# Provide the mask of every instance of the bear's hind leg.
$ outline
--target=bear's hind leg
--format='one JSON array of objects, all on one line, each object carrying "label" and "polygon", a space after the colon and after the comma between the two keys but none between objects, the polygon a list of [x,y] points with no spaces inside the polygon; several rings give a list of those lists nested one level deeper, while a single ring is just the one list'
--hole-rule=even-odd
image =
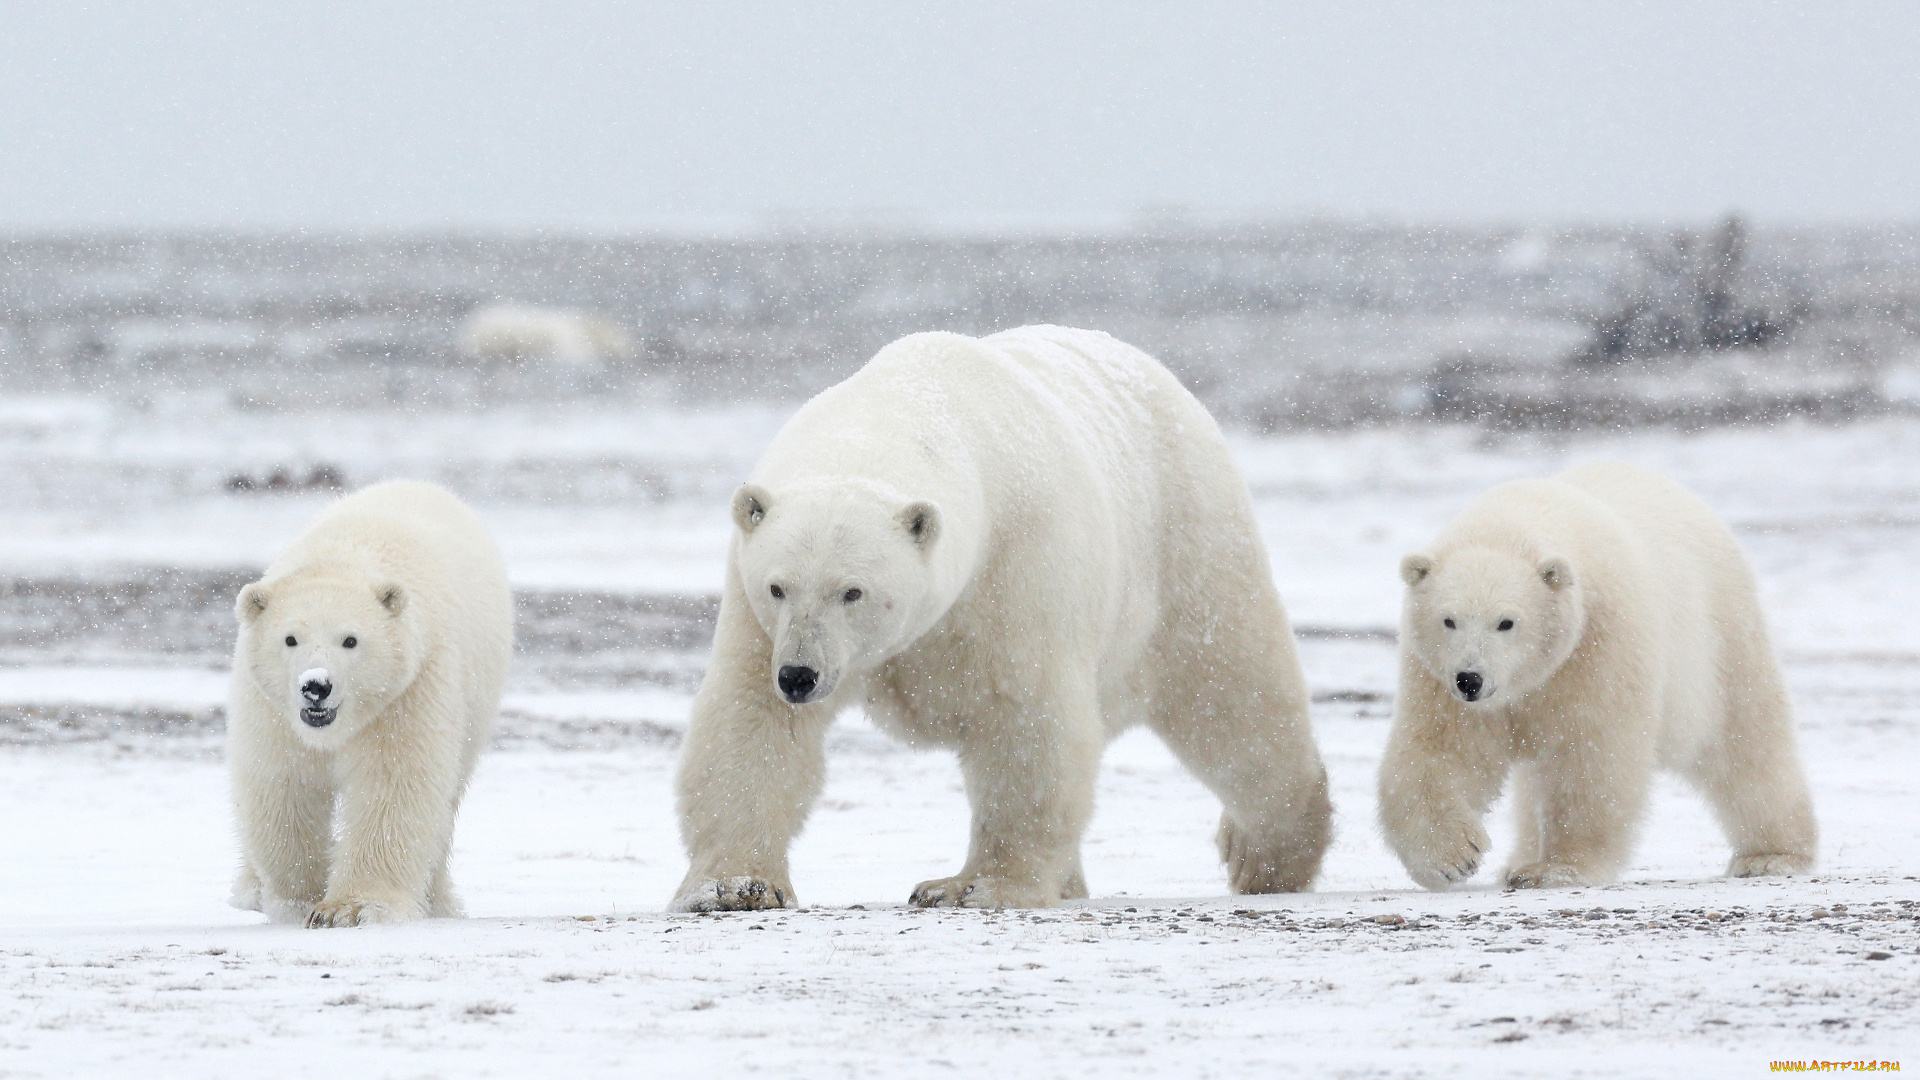
[{"label": "bear's hind leg", "polygon": [[1813,869],[1818,841],[1818,829],[1809,792],[1794,743],[1791,708],[1775,674],[1772,680],[1752,679],[1742,699],[1735,700],[1725,729],[1685,774],[1701,788],[1734,849],[1726,874],[1731,877],[1803,874]]},{"label": "bear's hind leg", "polygon": [[[1190,771],[1223,801],[1223,813],[1215,840],[1234,892],[1245,894],[1296,892],[1310,889],[1331,839],[1331,810],[1326,773],[1311,737],[1304,686],[1268,672],[1265,677],[1196,677],[1174,686],[1148,723]],[[1297,672],[1289,654],[1282,659]]]},{"label": "bear's hind leg", "polygon": [[1232,808],[1224,809],[1214,839],[1221,861],[1226,867],[1231,891],[1240,894],[1262,894],[1306,891],[1311,888],[1331,837],[1331,808],[1324,771],[1304,792],[1308,808],[1318,805],[1323,809],[1288,815],[1294,818],[1294,828],[1249,828],[1236,822]]},{"label": "bear's hind leg", "polygon": [[1076,845],[1061,891],[1061,900],[1078,900],[1088,898],[1089,892],[1079,850]]}]

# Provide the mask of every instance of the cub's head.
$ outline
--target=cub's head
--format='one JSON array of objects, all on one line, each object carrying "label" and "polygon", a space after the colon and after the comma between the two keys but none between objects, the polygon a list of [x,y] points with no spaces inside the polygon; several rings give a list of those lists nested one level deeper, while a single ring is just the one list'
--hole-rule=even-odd
[{"label": "cub's head", "polygon": [[1415,552],[1402,559],[1401,575],[1407,586],[1401,632],[1402,646],[1460,701],[1494,707],[1508,703],[1544,685],[1576,648],[1584,625],[1582,594],[1570,562],[1556,555],[1534,560],[1512,552],[1488,548],[1463,548],[1438,557]]},{"label": "cub's head", "polygon": [[399,582],[367,580],[353,574],[296,574],[276,580],[256,582],[243,588],[235,605],[240,624],[240,660],[262,694],[300,738],[314,746],[337,746],[382,712],[418,675],[418,649],[414,648],[408,591]]},{"label": "cub's head", "polygon": [[735,565],[753,613],[774,644],[770,679],[784,700],[798,705],[827,699],[848,673],[870,670],[902,650],[926,629],[929,608],[945,606],[935,595],[932,555],[941,541],[942,515],[934,503],[904,498],[877,485],[848,482],[797,485],[774,493],[752,483],[739,488],[732,505],[737,534]]}]

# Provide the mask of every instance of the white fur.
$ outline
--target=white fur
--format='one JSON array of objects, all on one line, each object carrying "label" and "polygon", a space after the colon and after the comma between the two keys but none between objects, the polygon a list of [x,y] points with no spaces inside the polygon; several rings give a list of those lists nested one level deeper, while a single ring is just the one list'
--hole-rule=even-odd
[{"label": "white fur", "polygon": [[[377,485],[333,504],[236,601],[240,622],[229,708],[229,762],[242,848],[242,868],[233,890],[233,904],[315,927],[460,915],[447,868],[455,817],[478,754],[489,740],[511,649],[511,599],[498,551],[475,516],[451,494],[428,484],[402,481]],[[302,721],[303,684],[324,677],[333,719],[319,728]]]},{"label": "white fur", "polygon": [[501,304],[477,309],[463,323],[457,335],[457,346],[462,355],[473,360],[496,362],[539,359],[577,366],[590,366],[613,360],[631,360],[635,354],[631,337],[618,326],[602,318],[578,310]]},{"label": "white fur", "polygon": [[[1408,587],[1402,618],[1399,705],[1380,775],[1381,818],[1387,838],[1416,881],[1435,890],[1472,876],[1490,847],[1480,820],[1512,770],[1519,839],[1503,878],[1514,888],[1590,884],[1613,879],[1627,857],[1655,767],[1672,768],[1704,792],[1734,848],[1730,876],[1805,872],[1813,865],[1818,831],[1796,751],[1791,708],[1759,608],[1752,571],[1730,532],[1699,499],[1665,478],[1625,465],[1602,462],[1550,479],[1509,483],[1490,490],[1441,533],[1430,552],[1408,555],[1401,568]],[[1463,671],[1480,676],[1479,700],[1468,702],[1458,680]]]},{"label": "white fur", "polygon": [[[1078,856],[1104,743],[1131,724],[1148,723],[1226,804],[1218,841],[1236,891],[1259,892],[1308,888],[1330,836],[1325,774],[1311,737],[1303,680],[1244,483],[1211,417],[1158,362],[1102,333],[1036,326],[979,339],[944,333],[909,336],[887,347],[859,373],[811,401],[786,425],[734,501],[736,528],[711,666],[697,698],[678,777],[680,816],[692,866],[673,903],[678,910],[793,906],[787,853],[822,786],[824,732],[839,708],[861,701],[877,724],[907,742],[957,750],[973,809],[972,847],[957,876],[921,883],[911,895],[921,905],[1037,907],[1088,894]],[[781,667],[817,670],[816,696],[794,706],[775,687]]]}]

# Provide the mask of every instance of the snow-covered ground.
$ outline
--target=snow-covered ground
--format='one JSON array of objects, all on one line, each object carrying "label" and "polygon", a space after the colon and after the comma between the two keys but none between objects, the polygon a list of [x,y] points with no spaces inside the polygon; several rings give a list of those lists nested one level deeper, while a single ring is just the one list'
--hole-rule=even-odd
[{"label": "snow-covered ground", "polygon": [[[1218,804],[1143,732],[1111,747],[1085,856],[1093,900],[1042,913],[914,912],[900,906],[915,881],[952,872],[964,851],[966,806],[952,759],[899,749],[853,717],[834,735],[830,786],[793,859],[804,911],[732,916],[660,915],[682,869],[669,788],[689,680],[659,671],[698,668],[697,647],[629,669],[632,652],[534,643],[518,662],[495,752],[483,760],[458,833],[455,868],[472,919],[323,933],[271,926],[223,904],[234,855],[216,734],[224,677],[216,650],[142,639],[143,621],[122,613],[112,649],[20,636],[0,677],[0,1075],[607,1075],[769,1072],[808,1077],[919,1073],[1255,1075],[1758,1075],[1774,1060],[1899,1060],[1920,1043],[1920,744],[1920,422],[1498,440],[1461,428],[1235,439],[1301,640],[1338,813],[1338,839],[1314,895],[1230,898],[1210,847]],[[1790,881],[1721,881],[1727,851],[1698,798],[1663,782],[1632,865],[1617,886],[1537,894],[1502,894],[1489,874],[1455,894],[1416,891],[1373,830],[1372,779],[1390,712],[1397,561],[1485,485],[1602,456],[1624,457],[1675,475],[1727,516],[1754,559],[1799,710],[1802,746],[1824,828],[1820,874]],[[153,568],[258,568],[326,496],[226,492],[230,472],[329,463],[356,485],[391,474],[435,477],[469,494],[500,537],[523,595],[575,590],[701,598],[718,589],[727,492],[779,423],[777,411],[447,415],[146,413],[68,401],[0,409],[0,563],[17,579],[10,604],[37,593],[18,582],[139,580]]]}]

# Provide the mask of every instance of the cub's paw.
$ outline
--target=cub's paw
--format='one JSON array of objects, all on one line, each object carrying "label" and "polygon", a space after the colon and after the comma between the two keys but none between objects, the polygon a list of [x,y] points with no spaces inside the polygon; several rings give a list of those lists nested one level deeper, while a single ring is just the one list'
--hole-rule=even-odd
[{"label": "cub's paw", "polygon": [[306,921],[307,928],[347,927],[408,921],[419,917],[410,905],[404,905],[388,901],[357,897],[324,900],[314,906]]},{"label": "cub's paw", "polygon": [[1772,853],[1767,854],[1735,855],[1729,865],[1726,876],[1740,878],[1805,874],[1812,869],[1814,860],[1811,855]]},{"label": "cub's paw", "polygon": [[1037,908],[1053,906],[1059,898],[1041,889],[1012,882],[1006,879],[981,876],[958,876],[921,882],[910,895],[910,903],[919,907],[958,907],[984,909]]},{"label": "cub's paw", "polygon": [[1549,862],[1537,862],[1509,870],[1506,875],[1508,887],[1518,889],[1549,888],[1560,888],[1592,884],[1581,872],[1572,866]]},{"label": "cub's paw", "polygon": [[733,877],[704,879],[686,884],[668,907],[671,912],[692,912],[741,911],[799,907],[790,885],[752,876]]},{"label": "cub's paw", "polygon": [[1403,856],[1410,874],[1418,884],[1431,890],[1439,891],[1470,879],[1477,873],[1491,845],[1490,837],[1477,821],[1454,819],[1435,823]]}]

